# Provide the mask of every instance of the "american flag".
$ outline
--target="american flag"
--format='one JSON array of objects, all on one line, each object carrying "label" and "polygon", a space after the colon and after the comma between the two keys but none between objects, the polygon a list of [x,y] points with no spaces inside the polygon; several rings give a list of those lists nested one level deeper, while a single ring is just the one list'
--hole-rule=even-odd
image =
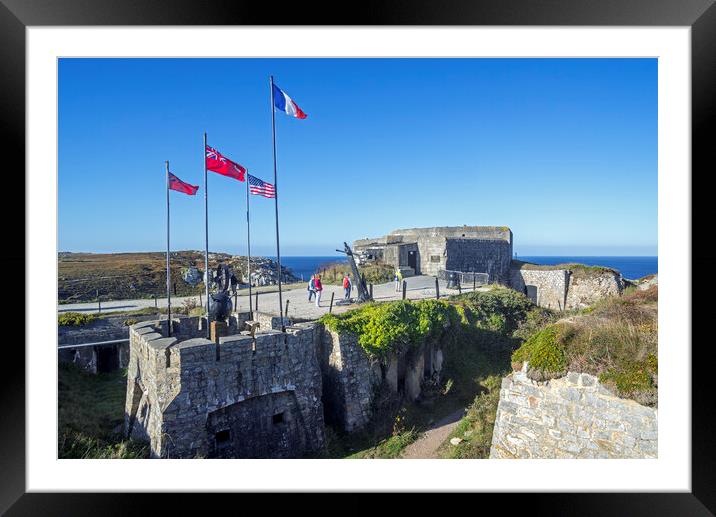
[{"label": "american flag", "polygon": [[274,185],[263,181],[260,179],[249,174],[248,175],[249,187],[251,194],[258,195],[268,198],[275,198],[275,190]]}]

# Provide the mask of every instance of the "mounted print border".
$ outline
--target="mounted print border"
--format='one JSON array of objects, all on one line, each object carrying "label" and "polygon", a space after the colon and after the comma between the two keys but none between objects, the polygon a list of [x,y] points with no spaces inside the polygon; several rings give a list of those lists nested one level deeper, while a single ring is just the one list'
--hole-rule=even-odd
[{"label": "mounted print border", "polygon": [[[708,192],[705,181],[712,169],[716,152],[710,137],[716,104],[716,11],[712,1],[626,2],[555,1],[545,4],[511,1],[480,2],[458,1],[441,3],[417,2],[409,8],[403,3],[362,3],[350,20],[330,19],[323,10],[307,5],[290,14],[272,12],[271,8],[245,3],[230,6],[224,2],[153,2],[138,9],[133,3],[57,1],[50,4],[40,1],[0,0],[0,32],[2,39],[3,88],[1,99],[6,157],[12,157],[19,162],[10,170],[24,170],[25,98],[25,30],[27,26],[66,25],[278,25],[304,22],[314,25],[409,25],[652,26],[692,26],[692,209]],[[712,472],[715,454],[712,438],[714,419],[712,398],[709,390],[692,390],[692,494],[572,494],[530,495],[511,500],[511,504],[523,502],[532,510],[567,511],[573,514],[592,515],[611,513],[642,515],[674,514],[707,515],[716,510],[716,482]],[[1,398],[3,413],[0,446],[0,460],[4,473],[0,489],[0,510],[10,509],[9,514],[60,513],[95,513],[121,507],[124,514],[145,508],[145,497],[120,495],[26,494],[25,420],[25,357],[19,347],[6,347],[4,364],[14,366],[4,371]],[[696,212],[692,222],[692,258],[694,271],[708,268],[716,263],[716,256],[707,250],[709,214]],[[709,379],[713,355],[708,338],[692,345],[692,379]],[[693,291],[693,323],[706,320],[707,305],[701,292]],[[14,256],[4,262],[8,268],[19,272],[25,257]],[[19,230],[11,236],[18,251],[25,237]],[[7,207],[7,222],[18,210]],[[33,316],[30,311],[26,316],[26,325]],[[24,189],[18,174],[14,179]]]}]

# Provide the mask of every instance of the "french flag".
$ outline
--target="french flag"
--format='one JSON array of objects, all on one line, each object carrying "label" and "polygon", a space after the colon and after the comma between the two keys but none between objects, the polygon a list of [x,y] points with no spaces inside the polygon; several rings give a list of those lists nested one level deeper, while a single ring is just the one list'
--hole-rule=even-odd
[{"label": "french flag", "polygon": [[287,94],[274,84],[273,85],[274,107],[284,112],[288,115],[296,118],[303,119],[307,118],[307,116]]}]

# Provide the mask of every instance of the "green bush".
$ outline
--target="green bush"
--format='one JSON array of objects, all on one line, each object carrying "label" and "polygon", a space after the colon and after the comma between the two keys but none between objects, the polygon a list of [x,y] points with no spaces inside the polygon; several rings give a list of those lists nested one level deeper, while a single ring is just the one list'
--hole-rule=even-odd
[{"label": "green bush", "polygon": [[417,302],[401,301],[377,304],[373,303],[340,315],[329,314],[322,317],[319,321],[338,334],[352,333],[358,336],[358,344],[372,357],[382,357],[391,352],[396,352],[407,346],[418,346],[428,339],[438,339],[452,322],[459,320],[459,316],[454,306],[444,301],[434,300],[422,300]]},{"label": "green bush", "polygon": [[520,363],[524,361],[528,361],[531,368],[535,368],[547,372],[561,372],[565,370],[566,366],[566,360],[564,350],[559,338],[560,330],[560,325],[549,325],[533,335],[518,349],[513,353],[512,358],[513,363]]},{"label": "green bush", "polygon": [[95,320],[97,316],[93,314],[86,314],[74,312],[67,312],[58,315],[58,324],[61,326],[82,326],[90,323]]},{"label": "green bush", "polygon": [[534,305],[528,297],[514,290],[502,287],[498,287],[486,292],[475,291],[462,295],[454,296],[451,300],[462,302],[474,316],[476,323],[480,327],[506,334],[512,333],[527,317]]}]

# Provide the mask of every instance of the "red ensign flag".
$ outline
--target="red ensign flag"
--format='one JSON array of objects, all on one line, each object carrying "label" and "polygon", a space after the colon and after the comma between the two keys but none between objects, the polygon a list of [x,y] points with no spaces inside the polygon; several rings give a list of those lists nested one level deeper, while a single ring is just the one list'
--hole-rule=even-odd
[{"label": "red ensign flag", "polygon": [[206,146],[206,168],[211,171],[216,172],[225,176],[233,178],[243,182],[245,179],[246,169],[240,165],[223,156],[212,147]]},{"label": "red ensign flag", "polygon": [[171,173],[169,173],[169,189],[184,193],[190,195],[195,195],[199,188],[198,186],[191,185],[182,181],[177,177]]}]

